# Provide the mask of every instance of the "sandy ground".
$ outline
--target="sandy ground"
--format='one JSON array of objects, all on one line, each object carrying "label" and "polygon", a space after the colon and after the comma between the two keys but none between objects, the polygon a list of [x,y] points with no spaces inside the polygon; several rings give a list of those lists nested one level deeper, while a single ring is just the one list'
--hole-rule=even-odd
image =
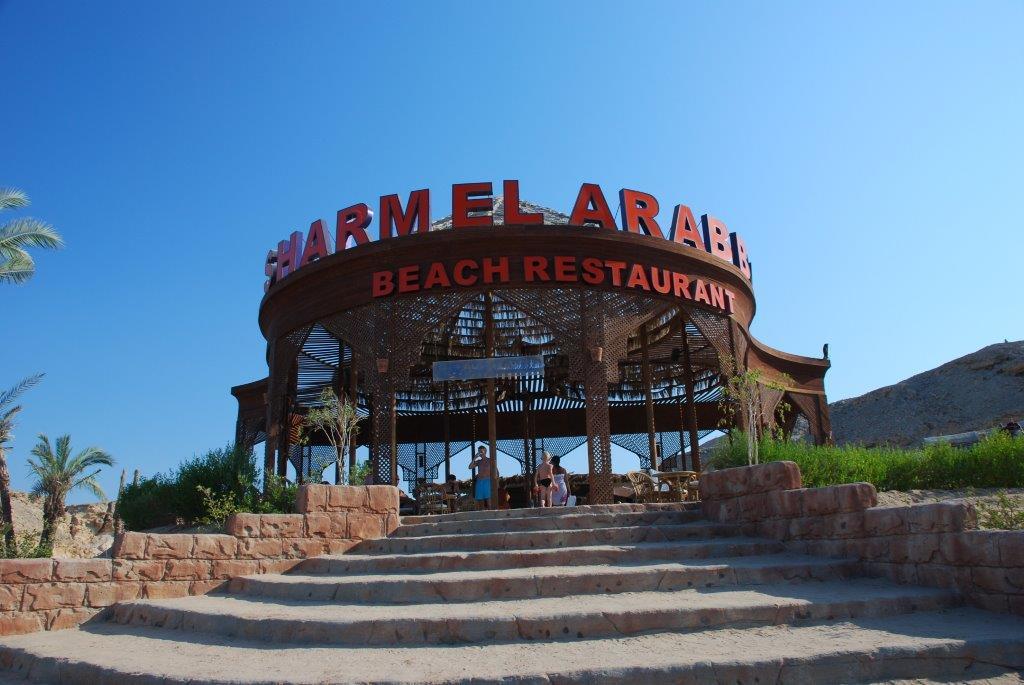
[{"label": "sandy ground", "polygon": [[[981,509],[987,506],[991,507],[997,504],[996,494],[1003,490],[1019,507],[1024,508],[1024,488],[1009,488],[1007,489],[982,489],[936,490],[886,491],[877,493],[879,506],[895,506],[955,500],[962,500],[973,504],[979,508],[979,520],[983,518]],[[979,527],[985,527],[980,520]]]}]

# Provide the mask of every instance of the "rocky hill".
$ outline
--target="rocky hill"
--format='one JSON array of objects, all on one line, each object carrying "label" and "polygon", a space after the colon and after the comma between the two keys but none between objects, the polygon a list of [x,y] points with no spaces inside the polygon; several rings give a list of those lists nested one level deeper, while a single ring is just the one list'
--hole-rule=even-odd
[{"label": "rocky hill", "polygon": [[832,403],[830,407],[834,438],[838,444],[857,443],[868,445],[891,444],[901,446],[917,445],[926,436],[952,434],[997,426],[1011,420],[1024,420],[1024,340],[992,345],[895,384],[874,390],[861,396]]},{"label": "rocky hill", "polygon": [[[91,557],[100,555],[110,548],[113,541],[112,503],[101,502],[92,504],[67,506],[67,514],[58,523],[54,543],[54,556],[63,557]],[[11,491],[15,529],[19,537],[26,535],[38,536],[42,528],[42,499],[23,492]]]}]

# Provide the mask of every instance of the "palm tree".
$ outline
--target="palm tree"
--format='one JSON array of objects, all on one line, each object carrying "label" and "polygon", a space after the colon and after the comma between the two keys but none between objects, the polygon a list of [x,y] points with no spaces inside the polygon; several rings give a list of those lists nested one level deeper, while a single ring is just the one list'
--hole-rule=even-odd
[{"label": "palm tree", "polygon": [[36,384],[42,379],[43,374],[37,374],[24,379],[6,392],[0,393],[0,508],[2,514],[5,542],[9,550],[15,543],[15,536],[13,515],[10,492],[10,477],[6,460],[6,453],[7,447],[13,437],[14,417],[22,410],[21,406],[10,406],[17,397]]},{"label": "palm tree", "polygon": [[[30,279],[35,270],[35,264],[27,249],[33,247],[55,249],[63,245],[63,239],[50,225],[29,217],[22,217],[0,225],[0,282],[22,283]],[[0,188],[0,211],[27,207],[30,203],[27,195],[21,190],[9,188]]]},{"label": "palm tree", "polygon": [[43,528],[40,543],[43,547],[51,544],[57,522],[65,513],[65,500],[68,493],[79,487],[85,488],[102,500],[105,496],[96,478],[101,469],[96,467],[113,465],[114,461],[110,455],[97,447],[89,447],[71,456],[70,435],[64,435],[57,438],[54,451],[47,436],[40,433],[39,441],[31,452],[38,460],[28,459],[28,465],[36,479],[32,494],[45,495],[43,511]]}]

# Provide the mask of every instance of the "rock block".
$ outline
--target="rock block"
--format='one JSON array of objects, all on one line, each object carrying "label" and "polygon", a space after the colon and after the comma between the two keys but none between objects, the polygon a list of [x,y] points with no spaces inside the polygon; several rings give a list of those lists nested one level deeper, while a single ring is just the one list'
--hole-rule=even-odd
[{"label": "rock block", "polygon": [[397,512],[392,513],[388,513],[384,523],[385,528],[384,531],[385,537],[390,535],[396,531],[400,524],[399,516]]},{"label": "rock block", "polygon": [[3,612],[0,616],[0,635],[15,635],[36,632],[45,629],[44,614],[37,612],[22,612]]},{"label": "rock block", "polygon": [[30,583],[50,581],[53,577],[53,560],[49,558],[39,559],[0,559],[0,583]]},{"label": "rock block", "polygon": [[164,580],[208,580],[212,578],[212,562],[208,560],[188,559],[174,559],[166,561]]},{"label": "rock block", "polygon": [[110,606],[118,602],[138,599],[142,595],[144,584],[140,582],[108,582],[106,583],[92,583],[87,586],[86,593],[86,601],[89,607],[100,608]]},{"label": "rock block", "polygon": [[383,538],[383,523],[380,514],[368,513],[352,512],[347,515],[348,525],[348,538],[362,540]]},{"label": "rock block", "polygon": [[198,559],[232,559],[236,557],[238,540],[231,535],[213,534],[195,534],[192,557]]},{"label": "rock block", "polygon": [[260,562],[256,560],[214,560],[212,567],[212,579],[226,580],[235,577],[255,574],[260,572]]},{"label": "rock block", "polygon": [[916,505],[908,507],[908,529],[910,533],[958,532],[977,528],[977,515],[974,507],[964,502],[951,501]]},{"label": "rock block", "polygon": [[42,583],[26,585],[22,605],[22,611],[38,611],[68,607],[81,607],[84,603],[86,587],[85,583]]},{"label": "rock block", "polygon": [[802,516],[803,506],[803,495],[806,490],[802,489],[795,489],[793,490],[776,490],[766,493],[767,500],[770,518],[782,518],[786,519],[795,518]]},{"label": "rock block", "polygon": [[291,558],[305,558],[317,556],[324,554],[327,548],[324,538],[286,538],[282,540],[282,552],[284,556]]},{"label": "rock block", "polygon": [[326,553],[332,555],[345,554],[358,544],[361,541],[349,539],[331,539],[327,541],[327,549]]},{"label": "rock block", "polygon": [[831,537],[840,539],[851,538],[860,538],[864,537],[864,511],[850,511],[852,512],[840,513],[828,517],[830,525],[830,533]]},{"label": "rock block", "polygon": [[[324,538],[331,537],[332,531],[332,520],[330,514],[322,512],[314,512],[316,513],[303,514],[304,524],[304,536],[309,537],[317,537]],[[347,530],[347,521],[345,524]]]},{"label": "rock block", "polygon": [[146,551],[147,537],[145,533],[129,532],[116,535],[112,548],[112,557],[126,559],[142,559],[146,558]]},{"label": "rock block", "polygon": [[246,559],[256,559],[273,558],[282,556],[283,546],[281,538],[244,538],[240,539],[237,553],[239,558]]},{"label": "rock block", "polygon": [[867,483],[852,483],[834,486],[836,495],[837,511],[841,513],[862,511],[877,506],[877,491],[874,485]]},{"label": "rock block", "polygon": [[112,564],[113,580],[118,581],[157,581],[162,580],[165,568],[165,562],[153,560],[136,560],[114,559]]},{"label": "rock block", "polygon": [[1000,539],[999,531],[964,531],[966,532],[941,533],[941,558],[944,563],[956,566],[1001,566],[999,545]]},{"label": "rock block", "polygon": [[211,580],[193,581],[189,587],[189,595],[204,595],[208,593],[219,589],[225,585],[225,580]]},{"label": "rock block", "polygon": [[94,617],[99,611],[98,609],[82,608],[63,608],[45,612],[45,622],[47,630],[59,630],[76,627]]},{"label": "rock block", "polygon": [[1024,568],[1024,531],[1001,531],[997,536],[1000,558],[1000,562],[1002,566]]},{"label": "rock block", "polygon": [[261,533],[260,522],[260,515],[249,513],[236,513],[228,517],[225,524],[225,529],[228,535],[239,537],[260,537]]},{"label": "rock block", "polygon": [[15,611],[19,611],[21,607],[24,595],[25,586],[22,584],[4,584],[0,586],[0,611],[4,612]]},{"label": "rock block", "polygon": [[148,599],[169,599],[189,596],[191,583],[188,581],[163,581],[161,582],[146,583],[144,587],[144,597]]},{"label": "rock block", "polygon": [[751,469],[748,494],[767,492],[775,490],[786,490],[797,489],[801,487],[801,476],[799,468],[796,463],[787,461],[778,461],[755,465],[747,468]]},{"label": "rock block", "polygon": [[146,557],[150,559],[186,559],[191,557],[194,543],[194,536],[190,534],[148,534],[146,545]]},{"label": "rock block", "polygon": [[345,511],[366,509],[368,506],[368,494],[366,486],[329,486],[327,497],[327,511]]},{"label": "rock block", "polygon": [[274,574],[285,573],[289,571],[302,562],[302,559],[267,559],[259,561],[260,573],[270,573]]},{"label": "rock block", "polygon": [[907,518],[907,511],[909,507],[877,507],[864,511],[864,517],[865,535],[870,536],[880,536],[903,535],[908,533]]},{"label": "rock block", "polygon": [[260,518],[260,536],[266,538],[278,537],[283,538],[304,537],[304,520],[302,514],[262,514]]},{"label": "rock block", "polygon": [[366,487],[368,503],[367,505],[370,510],[379,513],[397,513],[399,508],[399,496],[397,487],[389,485],[371,485]]},{"label": "rock block", "polygon": [[701,473],[700,483],[701,495],[703,500],[719,500],[733,498],[747,493],[750,485],[751,467],[738,467]]},{"label": "rock block", "polygon": [[108,559],[56,559],[52,578],[56,581],[75,582],[103,582],[112,580],[112,562]]},{"label": "rock block", "polygon": [[802,515],[805,517],[814,517],[831,515],[838,511],[837,493],[835,487],[824,487],[822,488],[812,488],[803,490],[803,506]]},{"label": "rock block", "polygon": [[304,484],[299,486],[296,502],[296,509],[298,513],[302,513],[323,512],[328,510],[328,492],[332,486],[317,484]]},{"label": "rock block", "polygon": [[767,519],[771,517],[768,496],[769,493],[757,493],[738,498],[740,513],[740,520],[750,522],[758,522]]}]

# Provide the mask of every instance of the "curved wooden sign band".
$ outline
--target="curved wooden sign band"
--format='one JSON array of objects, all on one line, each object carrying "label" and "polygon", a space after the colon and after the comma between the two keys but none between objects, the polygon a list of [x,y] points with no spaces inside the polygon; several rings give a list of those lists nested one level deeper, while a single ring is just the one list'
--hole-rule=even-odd
[{"label": "curved wooden sign band", "polygon": [[260,327],[268,341],[339,311],[367,305],[380,297],[404,297],[448,288],[472,290],[484,287],[519,288],[556,288],[575,287],[643,293],[670,302],[695,306],[731,315],[746,328],[754,315],[756,305],[751,287],[737,267],[702,251],[655,238],[625,232],[558,225],[541,226],[508,226],[438,231],[416,234],[362,245],[330,255],[291,274],[270,288],[260,306]]}]

